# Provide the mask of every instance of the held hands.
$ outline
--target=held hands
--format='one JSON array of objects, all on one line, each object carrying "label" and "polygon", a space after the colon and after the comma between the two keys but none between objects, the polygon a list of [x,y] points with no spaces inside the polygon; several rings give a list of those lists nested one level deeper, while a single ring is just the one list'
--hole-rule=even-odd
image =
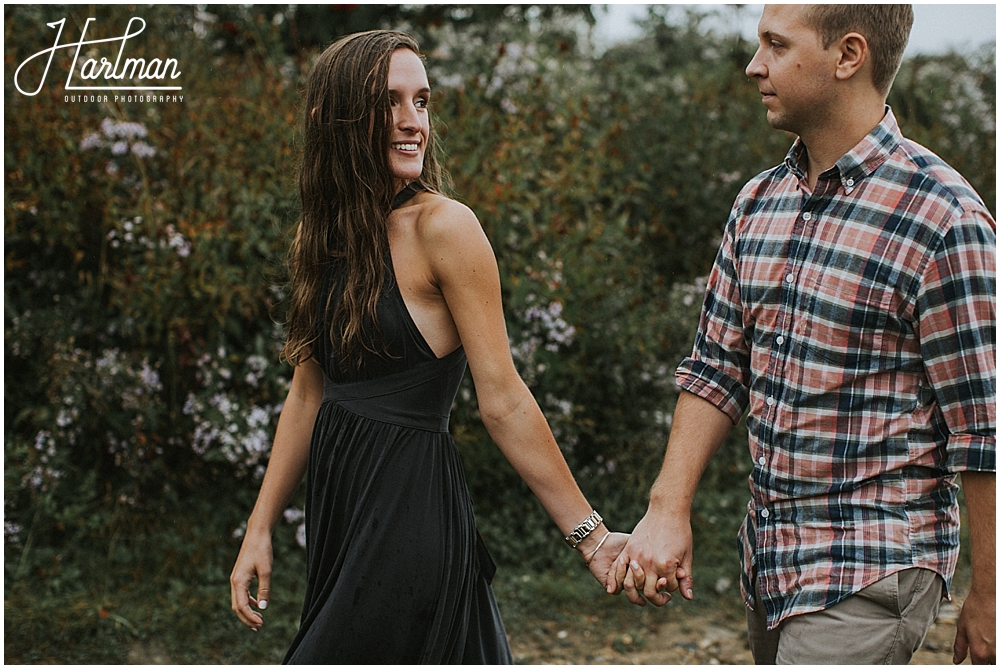
[{"label": "held hands", "polygon": [[[263,624],[263,619],[260,613],[250,606],[262,610],[266,609],[269,593],[272,562],[272,548],[270,534],[265,532],[250,533],[249,529],[246,534],[230,578],[232,609],[243,624],[257,632]],[[258,581],[257,598],[250,596],[250,585],[255,577]]]},{"label": "held hands", "polygon": [[[593,557],[589,558],[588,567],[595,578],[603,587],[608,588],[607,577],[614,561],[626,544],[629,538],[628,534],[610,531],[608,535],[599,546]],[[584,553],[584,558],[588,560],[588,554]]]},{"label": "held hands", "polygon": [[680,589],[681,595],[688,600],[693,599],[692,556],[692,534],[689,520],[647,513],[637,526],[618,558],[614,560],[605,578],[609,594],[617,594],[624,589],[627,598],[636,605],[645,606],[647,600],[657,606],[662,606],[671,600],[670,592]]}]

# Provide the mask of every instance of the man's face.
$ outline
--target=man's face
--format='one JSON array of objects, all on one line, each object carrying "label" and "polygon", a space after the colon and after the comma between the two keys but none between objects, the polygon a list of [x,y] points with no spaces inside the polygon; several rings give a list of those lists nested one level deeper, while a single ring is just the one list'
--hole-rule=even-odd
[{"label": "man's face", "polygon": [[762,96],[762,101],[767,109],[767,120],[772,127],[801,135],[816,127],[822,127],[832,110],[836,64],[836,49],[824,50],[820,35],[805,22],[806,5],[766,5],[758,25],[759,47],[746,69],[747,75],[755,79]]}]

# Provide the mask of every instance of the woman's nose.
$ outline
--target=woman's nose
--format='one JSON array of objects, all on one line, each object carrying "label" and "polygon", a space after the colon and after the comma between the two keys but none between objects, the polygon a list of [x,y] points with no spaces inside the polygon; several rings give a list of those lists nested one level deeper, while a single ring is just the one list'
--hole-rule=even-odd
[{"label": "woman's nose", "polygon": [[404,129],[415,129],[419,128],[419,124],[416,109],[414,105],[410,103],[401,103],[395,107],[395,122],[398,127]]}]

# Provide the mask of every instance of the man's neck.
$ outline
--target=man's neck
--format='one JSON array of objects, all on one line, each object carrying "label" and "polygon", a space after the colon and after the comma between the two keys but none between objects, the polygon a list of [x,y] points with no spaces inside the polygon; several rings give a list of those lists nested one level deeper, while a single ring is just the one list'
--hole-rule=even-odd
[{"label": "man's neck", "polygon": [[849,113],[832,115],[832,122],[807,133],[803,133],[800,137],[807,150],[808,163],[807,176],[810,191],[814,190],[820,174],[834,166],[839,159],[852,149],[880,123],[885,114],[884,102],[877,104],[868,104],[860,111],[856,109]]}]

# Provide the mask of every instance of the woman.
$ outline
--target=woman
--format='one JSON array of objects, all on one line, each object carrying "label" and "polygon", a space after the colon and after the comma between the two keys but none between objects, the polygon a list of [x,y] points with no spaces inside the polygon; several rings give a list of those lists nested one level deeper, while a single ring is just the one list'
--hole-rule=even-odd
[{"label": "woman", "polygon": [[[301,627],[285,659],[291,663],[510,663],[511,655],[489,583],[495,568],[477,532],[461,464],[448,431],[448,414],[467,362],[475,383],[482,419],[493,439],[566,536],[575,531],[576,546],[601,584],[628,536],[607,531],[578,488],[533,397],[516,373],[508,348],[496,260],[479,223],[470,209],[440,194],[441,172],[435,160],[428,108],[430,89],[415,41],[399,32],[375,31],[348,36],[328,48],[317,61],[308,84],[301,179],[302,219],[292,250],[292,283],[288,338],[283,353],[296,368],[279,422],[269,464],[231,579],[232,607],[244,624],[257,631],[270,594],[271,532],[307,470],[307,589]],[[256,599],[248,593],[253,579],[259,579]]]}]

